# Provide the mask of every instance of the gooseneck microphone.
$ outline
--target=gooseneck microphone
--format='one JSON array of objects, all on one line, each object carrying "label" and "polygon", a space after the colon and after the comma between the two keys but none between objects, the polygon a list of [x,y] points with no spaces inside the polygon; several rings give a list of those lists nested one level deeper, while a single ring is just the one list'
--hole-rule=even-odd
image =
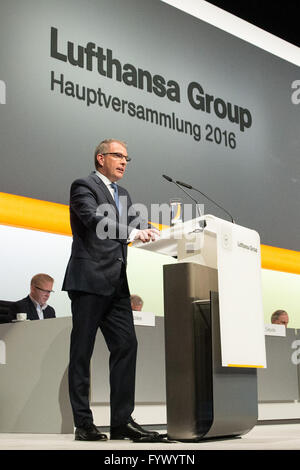
[{"label": "gooseneck microphone", "polygon": [[[182,191],[191,199],[196,203],[196,208],[198,212],[200,218],[202,215],[199,206],[199,202],[195,199],[184,189],[181,186],[179,182],[177,182],[170,177],[166,175],[163,174],[162,177],[168,181],[173,183]],[[183,186],[185,186],[184,184]]]},{"label": "gooseneck microphone", "polygon": [[215,205],[222,210],[231,218],[231,222],[234,223],[236,223],[235,222],[231,214],[223,207],[209,197],[205,194],[196,188],[186,183],[178,181],[176,181],[176,184],[180,186],[187,187],[185,188],[194,190],[199,193]]}]

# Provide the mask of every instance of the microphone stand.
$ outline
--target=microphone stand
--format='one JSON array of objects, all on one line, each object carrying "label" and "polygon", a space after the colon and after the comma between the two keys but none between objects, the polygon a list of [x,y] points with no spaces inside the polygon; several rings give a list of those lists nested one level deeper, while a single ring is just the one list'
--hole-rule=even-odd
[{"label": "microphone stand", "polygon": [[188,184],[179,181],[175,181],[178,185],[186,187],[186,188],[194,190],[199,193],[215,205],[225,212],[230,218],[232,223],[236,223],[235,222],[231,214],[225,209],[221,206],[215,201],[213,200],[205,194],[203,193],[199,190]]},{"label": "microphone stand", "polygon": [[[180,182],[176,181],[175,181],[170,177],[166,175],[162,175],[168,182],[172,182],[173,183],[181,190],[191,199],[196,203],[196,209],[198,213],[199,217],[203,217],[202,216],[199,206],[199,202],[190,195],[182,186],[187,186],[185,185],[181,185]],[[201,229],[202,232],[205,227],[206,227],[206,222],[204,219],[203,221],[199,221],[199,225]]]}]

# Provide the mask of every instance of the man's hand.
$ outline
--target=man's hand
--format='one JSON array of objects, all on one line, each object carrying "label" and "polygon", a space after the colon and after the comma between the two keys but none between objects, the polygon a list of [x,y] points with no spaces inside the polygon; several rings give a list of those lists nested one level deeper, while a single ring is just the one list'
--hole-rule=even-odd
[{"label": "man's hand", "polygon": [[157,240],[159,238],[160,234],[159,230],[155,229],[156,228],[153,228],[149,229],[139,230],[136,234],[134,239],[142,241],[144,243]]}]

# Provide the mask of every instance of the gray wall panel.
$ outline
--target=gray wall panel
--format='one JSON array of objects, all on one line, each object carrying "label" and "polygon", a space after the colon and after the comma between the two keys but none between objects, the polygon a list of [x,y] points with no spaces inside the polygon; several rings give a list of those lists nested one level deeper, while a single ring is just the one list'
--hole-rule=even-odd
[{"label": "gray wall panel", "polygon": [[258,370],[258,394],[260,402],[289,401],[299,401],[298,367],[293,361],[293,355],[295,348],[293,345],[294,341],[299,340],[299,335],[296,330],[288,328],[286,331],[286,337],[266,336],[267,369]]},{"label": "gray wall panel", "polygon": [[[138,343],[137,368],[136,371],[136,404],[147,403],[165,403],[166,398],[165,383],[165,357],[164,334],[164,318],[155,317],[156,327],[135,326]],[[109,354],[101,333],[102,332],[98,332],[96,340],[92,362],[91,375],[92,379],[91,394],[91,400],[93,404],[109,402],[109,381],[108,364]]]},{"label": "gray wall panel", "polygon": [[[208,24],[155,0],[92,0],[36,1],[2,0],[0,10],[0,20],[1,62],[0,79],[6,83],[6,104],[0,104],[0,123],[1,191],[68,204],[69,185],[75,177],[88,174],[93,168],[93,150],[103,137],[112,136],[127,140],[133,160],[124,181],[134,200],[148,205],[152,202],[168,202],[169,198],[179,195],[179,190],[161,179],[161,174],[165,173],[198,187],[230,210],[239,224],[259,230],[263,243],[299,250],[300,218],[290,219],[300,211],[299,120],[299,105],[292,103],[292,83],[300,76],[297,67]],[[180,92],[179,103],[99,74],[94,59],[92,71],[75,66],[50,56],[50,27],[58,28],[58,51],[65,55],[68,41],[74,44],[77,58],[77,45],[84,47],[91,41],[107,52],[108,48],[123,66],[127,63],[169,80],[177,81]],[[190,135],[130,116],[128,109],[123,112],[95,104],[88,106],[81,100],[60,92],[58,84],[51,92],[51,70],[57,79],[62,73],[65,81],[106,93],[106,98],[114,97],[140,106],[183,119],[201,127],[201,141],[197,141]],[[242,132],[238,124],[192,107],[186,94],[190,82],[197,82],[202,86],[204,93],[250,111],[252,116],[252,126]],[[199,197],[207,212],[226,218],[223,213]],[[208,141],[206,126],[212,126],[217,138],[222,137],[221,143]],[[232,149],[224,137],[235,133],[236,148]]]}]

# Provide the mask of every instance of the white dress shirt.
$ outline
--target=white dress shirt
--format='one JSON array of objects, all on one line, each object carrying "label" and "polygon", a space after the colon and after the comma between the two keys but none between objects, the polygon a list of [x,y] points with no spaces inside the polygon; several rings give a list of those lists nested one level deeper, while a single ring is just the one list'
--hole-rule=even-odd
[{"label": "white dress shirt", "polygon": [[31,300],[34,304],[36,308],[36,310],[40,320],[43,320],[44,318],[44,314],[43,312],[47,307],[48,306],[47,303],[45,303],[42,305],[41,305],[34,299],[29,295],[29,296]]},{"label": "white dress shirt", "polygon": [[[111,185],[112,182],[104,175],[98,171],[96,170],[95,174],[101,179],[106,186],[110,192],[114,200],[115,200],[114,194],[114,190],[112,186]],[[139,230],[135,228],[131,231],[131,232],[129,236],[128,241],[131,242],[135,239],[135,237]]]}]

